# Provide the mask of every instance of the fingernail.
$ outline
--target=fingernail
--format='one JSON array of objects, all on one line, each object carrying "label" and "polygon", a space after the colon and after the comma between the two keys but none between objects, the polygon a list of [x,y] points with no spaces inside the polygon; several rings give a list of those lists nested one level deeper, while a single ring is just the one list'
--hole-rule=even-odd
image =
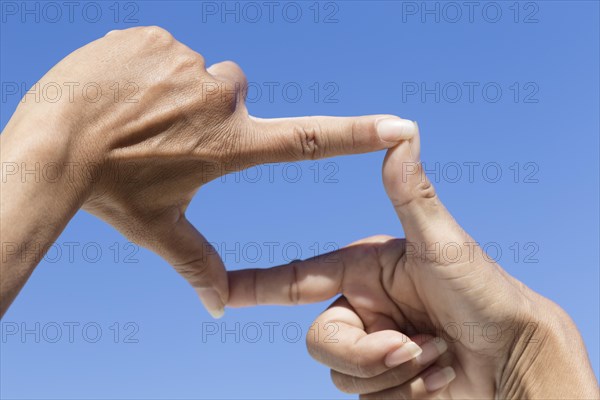
[{"label": "fingernail", "polygon": [[424,378],[424,384],[428,392],[432,393],[444,387],[454,380],[456,376],[454,369],[451,367],[446,367],[442,369],[431,374]]},{"label": "fingernail", "polygon": [[409,139],[415,135],[417,127],[413,121],[396,118],[384,118],[377,122],[377,126],[376,127],[379,138],[383,141],[390,142],[400,142],[398,141]]},{"label": "fingernail", "polygon": [[422,353],[422,349],[414,342],[408,342],[403,345],[399,348],[390,353],[386,356],[385,361],[386,366],[390,367],[394,367],[404,363],[416,357]]},{"label": "fingernail", "polygon": [[196,290],[202,302],[212,317],[217,319],[222,317],[224,314],[224,305],[222,301],[220,296],[217,291],[211,288],[201,288]]},{"label": "fingernail", "polygon": [[443,339],[439,338],[435,338],[421,345],[422,352],[416,359],[417,363],[421,365],[426,365],[437,359],[440,355],[446,352],[448,348],[447,343]]}]

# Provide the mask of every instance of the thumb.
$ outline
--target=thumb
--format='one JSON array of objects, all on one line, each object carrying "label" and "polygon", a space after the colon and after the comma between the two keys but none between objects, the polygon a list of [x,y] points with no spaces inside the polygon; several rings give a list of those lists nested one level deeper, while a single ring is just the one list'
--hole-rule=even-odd
[{"label": "thumb", "polygon": [[405,252],[406,260],[418,268],[404,268],[412,277],[418,291],[428,297],[431,312],[436,314],[439,321],[477,321],[483,324],[496,321],[516,321],[515,316],[521,313],[522,302],[513,302],[517,298],[523,298],[523,293],[519,283],[515,282],[457,223],[439,199],[432,184],[428,180],[420,161],[420,138],[418,130],[411,140],[404,141],[388,151],[383,166],[383,180],[386,191],[400,219],[406,235]]},{"label": "thumb", "polygon": [[215,318],[220,318],[224,312],[224,306],[227,302],[229,296],[227,275],[223,262],[214,248],[204,237],[183,215],[175,225],[173,230],[163,239],[155,250],[158,254],[171,264],[178,273],[190,283],[197,293],[209,313]]},{"label": "thumb", "polygon": [[[420,160],[420,134],[417,126],[415,135],[410,139],[402,142],[388,151],[383,164],[383,181],[387,193],[403,226],[407,241],[407,255],[411,252],[424,257],[428,260],[444,264],[451,258],[453,262],[465,260],[455,258],[456,248],[462,254],[462,248],[471,239],[457,223],[439,199],[433,186],[429,181]],[[443,250],[449,246],[456,247],[450,256]]]}]

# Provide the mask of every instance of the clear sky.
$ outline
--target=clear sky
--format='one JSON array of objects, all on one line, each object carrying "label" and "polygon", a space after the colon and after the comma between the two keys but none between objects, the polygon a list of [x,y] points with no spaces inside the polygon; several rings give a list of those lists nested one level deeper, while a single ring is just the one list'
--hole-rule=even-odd
[{"label": "clear sky", "polygon": [[[599,370],[599,7],[596,1],[478,2],[388,2],[220,2],[170,1],[46,3],[2,2],[1,46],[2,128],[20,100],[15,87],[29,87],[66,54],[112,30],[139,25],[160,25],[206,58],[207,64],[230,59],[240,64],[250,80],[250,113],[263,117],[391,113],[420,122],[423,160],[442,200],[467,231],[488,249],[511,274],[567,309],[581,330],[597,375]],[[292,308],[276,307],[230,310],[217,323],[204,311],[191,288],[165,262],[144,249],[136,249],[109,226],[82,211],[77,214],[2,320],[0,395],[4,398],[261,398],[348,398],[330,383],[329,371],[308,357],[303,337],[312,321],[327,303]],[[318,161],[265,166],[215,181],[202,188],[189,208],[188,216],[221,253],[228,268],[265,267],[311,256],[374,234],[404,235],[382,188],[380,173],[383,152]]]}]

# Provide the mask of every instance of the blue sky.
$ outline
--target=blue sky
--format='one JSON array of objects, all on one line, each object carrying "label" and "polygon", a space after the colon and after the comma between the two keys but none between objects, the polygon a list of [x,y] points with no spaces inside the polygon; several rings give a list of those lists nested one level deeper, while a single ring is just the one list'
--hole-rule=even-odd
[{"label": "blue sky", "polygon": [[[65,2],[2,2],[1,34],[2,128],[6,125],[20,98],[11,92],[15,84],[29,87],[66,54],[111,30],[140,25],[160,25],[206,58],[208,64],[231,58],[243,68],[251,84],[249,112],[262,117],[391,113],[420,122],[423,160],[443,202],[468,232],[498,258],[498,262],[513,275],[566,309],[580,328],[595,370],[599,374],[599,105],[599,5],[595,1],[475,2],[471,10],[461,2],[295,2],[275,2],[272,10],[262,2],[141,1],[137,2],[82,2],[70,12]],[[5,398],[348,398],[330,383],[328,370],[308,357],[303,337],[312,321],[327,303],[290,308],[280,307],[228,310],[224,318],[216,322],[203,310],[192,289],[166,263],[148,251],[131,247],[114,229],[84,212],[79,212],[61,236],[54,251],[43,261],[2,321],[0,395]],[[228,268],[265,267],[308,257],[377,233],[402,236],[402,229],[385,195],[380,176],[383,152],[260,168],[212,182],[201,189],[189,208],[188,216],[221,253]]]}]

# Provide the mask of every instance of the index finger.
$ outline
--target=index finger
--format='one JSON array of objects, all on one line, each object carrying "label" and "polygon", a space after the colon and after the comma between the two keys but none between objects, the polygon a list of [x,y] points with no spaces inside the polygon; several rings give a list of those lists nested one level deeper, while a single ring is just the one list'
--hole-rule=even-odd
[{"label": "index finger", "polygon": [[260,305],[294,305],[312,303],[324,301],[340,293],[343,280],[345,265],[341,258],[348,258],[349,248],[303,261],[295,261],[289,264],[265,269],[249,269],[234,271],[228,271],[229,287],[229,300],[227,306],[232,307],[244,307]]},{"label": "index finger", "polygon": [[392,115],[373,115],[369,116],[347,117],[314,116],[308,117],[265,119],[251,117],[253,135],[247,136],[251,142],[243,148],[249,158],[263,163],[318,159],[340,155],[364,153],[390,148],[396,145],[403,140],[412,138],[417,132],[416,124],[412,121],[403,119]]},{"label": "index finger", "polygon": [[[229,286],[229,299],[227,307],[243,307],[261,305],[293,305],[313,303],[327,300],[338,294],[346,294],[354,289],[364,290],[369,287],[369,293],[378,298],[383,295],[380,286],[380,269],[382,264],[400,256],[403,251],[402,240],[382,235],[361,240],[336,251],[305,260],[266,269],[248,269],[228,272]],[[385,251],[389,248],[395,251]]]}]

